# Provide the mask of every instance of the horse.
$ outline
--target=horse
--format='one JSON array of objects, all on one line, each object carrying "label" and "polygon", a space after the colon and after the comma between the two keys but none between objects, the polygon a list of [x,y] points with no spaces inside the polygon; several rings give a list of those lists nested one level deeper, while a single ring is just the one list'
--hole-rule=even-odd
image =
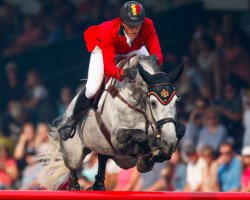
[{"label": "horse", "polygon": [[[78,126],[74,137],[65,141],[61,140],[57,130],[59,126],[52,126],[49,134],[50,138],[51,149],[44,154],[39,156],[43,166],[41,169],[39,177],[40,183],[49,190],[57,190],[69,179],[69,184],[68,189],[80,190],[76,170],[81,167],[84,159],[90,153],[95,151],[98,155],[98,172],[94,183],[90,190],[105,190],[104,180],[106,163],[109,158],[114,160],[117,165],[124,169],[128,169],[137,166],[138,171],[143,173],[150,171],[153,167],[155,162],[160,162],[170,159],[185,131],[178,130],[178,123],[176,117],[176,103],[179,98],[173,85],[175,81],[181,74],[183,70],[183,64],[167,74],[159,71],[155,63],[146,56],[140,55],[136,55],[119,62],[118,67],[135,67],[139,70],[134,80],[125,79],[121,82],[111,78],[106,85],[98,104],[97,109],[90,109],[89,113],[82,119]],[[72,112],[77,96],[72,101],[66,110],[65,117],[70,116]]]}]

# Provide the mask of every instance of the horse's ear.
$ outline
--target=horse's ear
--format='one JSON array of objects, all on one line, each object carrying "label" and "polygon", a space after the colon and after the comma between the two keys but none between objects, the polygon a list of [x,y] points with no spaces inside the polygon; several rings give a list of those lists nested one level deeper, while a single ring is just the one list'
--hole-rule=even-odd
[{"label": "horse's ear", "polygon": [[169,78],[170,78],[170,82],[174,83],[181,75],[183,71],[184,67],[184,66],[183,62],[181,62],[178,67],[177,67],[168,74]]},{"label": "horse's ear", "polygon": [[150,85],[151,81],[151,79],[152,75],[145,70],[143,68],[139,62],[137,65],[137,67],[139,71],[139,73],[144,81],[149,85]]}]

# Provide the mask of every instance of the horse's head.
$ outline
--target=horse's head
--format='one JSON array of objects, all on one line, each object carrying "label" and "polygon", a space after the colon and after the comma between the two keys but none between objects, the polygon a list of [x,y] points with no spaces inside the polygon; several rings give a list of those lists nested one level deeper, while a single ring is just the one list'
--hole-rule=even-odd
[{"label": "horse's head", "polygon": [[178,97],[173,83],[178,79],[181,74],[183,70],[183,64],[182,64],[169,73],[158,72],[154,74],[148,73],[139,63],[138,66],[139,72],[142,78],[148,85],[147,98],[146,111],[148,118],[151,123],[155,125],[154,138],[153,136],[155,142],[153,146],[161,147],[161,151],[165,154],[163,159],[165,160],[170,158],[172,154],[175,150],[179,141],[183,135],[179,134],[176,130],[177,125],[176,110],[176,102],[178,101]]}]

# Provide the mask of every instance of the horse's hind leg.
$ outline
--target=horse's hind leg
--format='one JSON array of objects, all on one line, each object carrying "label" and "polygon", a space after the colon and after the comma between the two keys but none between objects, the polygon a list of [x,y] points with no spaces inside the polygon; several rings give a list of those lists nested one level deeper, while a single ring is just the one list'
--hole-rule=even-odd
[{"label": "horse's hind leg", "polygon": [[78,182],[78,178],[77,175],[76,170],[71,170],[70,173],[68,188],[66,189],[71,190],[78,190],[78,191],[80,190],[80,186]]},{"label": "horse's hind leg", "polygon": [[80,137],[79,136],[78,131],[73,138],[66,141],[60,141],[61,151],[65,165],[70,171],[69,183],[68,190],[79,190],[80,187],[78,185],[78,179],[76,174],[76,170],[82,167],[82,163],[85,156],[91,152],[89,149],[85,148],[84,149],[84,145]]},{"label": "horse's hind leg", "polygon": [[95,177],[95,181],[92,187],[88,188],[88,190],[92,190],[103,191],[105,190],[105,186],[104,182],[105,180],[105,176],[106,164],[109,157],[104,155],[98,154],[98,172],[96,176]]}]

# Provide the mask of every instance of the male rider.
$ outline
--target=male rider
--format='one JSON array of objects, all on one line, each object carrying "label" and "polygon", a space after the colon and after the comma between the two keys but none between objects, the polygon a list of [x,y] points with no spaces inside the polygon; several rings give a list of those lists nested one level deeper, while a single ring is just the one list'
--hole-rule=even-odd
[{"label": "male rider", "polygon": [[90,59],[87,84],[85,88],[78,94],[73,112],[71,116],[67,118],[63,125],[58,129],[62,140],[67,140],[68,138],[73,137],[76,129],[76,125],[89,109],[90,105],[89,103],[91,98],[93,98],[100,86],[104,75],[107,77],[113,77],[120,81],[127,77],[134,80],[138,70],[128,68],[124,69],[116,67],[115,57],[118,55],[142,54],[150,57],[159,65],[163,63],[163,58],[159,41],[152,20],[145,17],[145,11],[143,6],[139,3],[135,1],[129,1],[123,5],[120,11],[120,17],[103,23],[96,26],[92,26],[85,31],[84,36],[87,48],[91,54]]}]

